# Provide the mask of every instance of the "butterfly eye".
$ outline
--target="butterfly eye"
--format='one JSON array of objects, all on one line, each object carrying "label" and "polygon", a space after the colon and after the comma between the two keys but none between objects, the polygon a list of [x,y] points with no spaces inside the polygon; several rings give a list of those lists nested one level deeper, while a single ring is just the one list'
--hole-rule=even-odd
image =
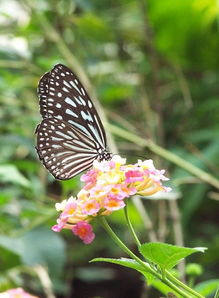
[{"label": "butterfly eye", "polygon": [[99,116],[93,104],[86,91],[74,73],[68,68],[61,64],[57,64],[51,71],[47,73],[39,80],[38,91],[40,107],[40,112],[43,119],[36,129],[37,137],[37,145],[36,149],[40,159],[53,176],[58,179],[69,179],[83,171],[88,169],[92,166],[94,159],[103,160],[107,160],[111,159],[111,155],[106,148],[106,134]]}]

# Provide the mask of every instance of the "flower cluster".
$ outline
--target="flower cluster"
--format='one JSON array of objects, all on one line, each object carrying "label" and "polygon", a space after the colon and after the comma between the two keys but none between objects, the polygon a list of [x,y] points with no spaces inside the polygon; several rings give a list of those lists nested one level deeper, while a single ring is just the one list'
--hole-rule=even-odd
[{"label": "flower cluster", "polygon": [[71,229],[73,233],[79,237],[86,244],[91,243],[95,237],[92,227],[89,223],[94,217],[101,215],[108,215],[117,210],[125,207],[125,199],[136,194],[143,196],[150,196],[160,191],[170,191],[170,188],[163,186],[161,182],[169,179],[164,176],[165,170],[156,170],[151,159],[143,161],[139,160],[135,165],[126,165],[126,159],[116,155],[109,161],[98,162],[96,159],[93,164],[93,168],[85,174],[81,176],[81,181],[85,183],[84,187],[81,189],[76,198],[70,197],[69,199],[56,204],[56,209],[61,212],[56,225],[52,227],[53,231],[59,232],[64,228]]},{"label": "flower cluster", "polygon": [[8,290],[5,292],[0,293],[0,298],[39,298],[36,296],[34,296],[26,292],[21,288],[16,288]]}]

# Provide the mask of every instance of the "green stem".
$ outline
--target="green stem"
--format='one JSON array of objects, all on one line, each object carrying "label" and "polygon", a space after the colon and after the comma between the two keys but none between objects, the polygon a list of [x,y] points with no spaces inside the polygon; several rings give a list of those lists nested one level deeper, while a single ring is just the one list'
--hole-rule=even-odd
[{"label": "green stem", "polygon": [[126,205],[124,209],[125,216],[127,221],[128,226],[133,237],[138,247],[142,246],[141,245],[141,244],[135,232],[129,217],[128,210],[128,206]]},{"label": "green stem", "polygon": [[160,278],[160,276],[156,271],[151,268],[150,268],[149,264],[148,264],[144,262],[139,258],[130,250],[129,249],[118,237],[113,231],[106,220],[105,217],[101,216],[100,218],[99,216],[99,220],[101,224],[114,241],[118,246],[132,258],[134,259],[141,265],[145,268],[145,270],[156,276],[158,278]]},{"label": "green stem", "polygon": [[166,275],[170,281],[171,281],[187,291],[188,292],[195,296],[196,297],[203,298],[205,297],[195,291],[191,288],[185,284],[183,283],[175,277],[168,271],[166,271]]},{"label": "green stem", "polygon": [[167,279],[165,279],[161,281],[166,284],[172,289],[176,292],[181,295],[180,297],[190,298],[192,297],[179,288],[173,283]]},{"label": "green stem", "polygon": [[[167,275],[169,281],[173,284],[175,284],[186,290],[186,291],[190,293],[196,297],[203,298],[203,296],[196,292],[188,286],[180,281],[171,274],[170,272],[166,271],[164,272],[162,272],[162,280],[165,280]],[[138,247],[140,247],[141,244],[135,232],[132,224],[130,220],[128,212],[128,209],[127,204],[124,209],[125,215],[128,225],[129,228],[131,233],[132,234],[135,241]]]},{"label": "green stem", "polygon": [[151,268],[149,264],[143,261],[139,258],[131,251],[129,249],[118,237],[113,231],[107,222],[105,218],[105,217],[102,216],[98,218],[100,223],[106,231],[118,246],[133,259],[137,261],[144,269],[144,270],[148,272],[159,279],[165,284],[175,291],[177,293],[183,297],[187,298],[191,298],[191,295],[189,295],[181,289],[177,287],[174,283],[165,278],[166,279],[162,279],[162,276],[153,269]]},{"label": "green stem", "polygon": [[154,141],[144,139],[134,134],[116,126],[111,124],[107,124],[112,133],[132,142],[144,148],[145,147],[149,148],[151,151],[155,153],[169,161],[174,163],[180,167],[191,173],[196,176],[200,179],[212,185],[217,188],[219,188],[219,181],[217,178],[210,174],[197,167],[184,159],[169,151],[159,146],[153,142]]}]

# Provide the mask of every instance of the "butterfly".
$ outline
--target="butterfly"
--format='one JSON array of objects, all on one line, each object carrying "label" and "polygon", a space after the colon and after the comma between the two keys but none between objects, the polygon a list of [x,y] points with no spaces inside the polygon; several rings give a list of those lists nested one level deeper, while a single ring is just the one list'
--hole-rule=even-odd
[{"label": "butterfly", "polygon": [[38,86],[38,91],[40,110],[43,120],[36,128],[37,140],[37,144],[36,148],[39,158],[51,174],[57,179],[62,180],[66,180],[71,178],[82,172],[91,168],[94,160],[102,161],[111,159],[112,155],[107,148],[106,134],[103,125],[97,112],[89,96],[77,77],[69,68],[61,64],[56,64],[52,70],[44,74],[40,80]]}]

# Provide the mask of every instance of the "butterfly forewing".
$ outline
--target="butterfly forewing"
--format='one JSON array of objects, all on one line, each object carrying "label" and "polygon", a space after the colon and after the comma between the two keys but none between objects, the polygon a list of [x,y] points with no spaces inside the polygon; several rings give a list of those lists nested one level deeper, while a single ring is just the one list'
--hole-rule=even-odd
[{"label": "butterfly forewing", "polygon": [[71,70],[62,64],[57,64],[51,71],[46,73],[40,80],[38,87],[38,91],[40,102],[40,112],[43,118],[42,122],[38,126],[36,130],[37,136],[37,150],[39,157],[45,166],[55,178],[63,180],[72,178],[81,172],[90,168],[95,159],[102,160],[111,158],[111,154],[106,149],[106,138],[103,126],[95,108],[91,100],[77,77],[73,74]]},{"label": "butterfly forewing", "polygon": [[55,118],[66,121],[74,127],[95,140],[104,148],[106,147],[106,138],[104,129],[102,123],[92,102],[84,88],[73,72],[68,68],[62,64],[58,64],[49,72],[42,77],[39,83],[38,90],[40,101],[40,111],[43,118],[55,117]]}]

